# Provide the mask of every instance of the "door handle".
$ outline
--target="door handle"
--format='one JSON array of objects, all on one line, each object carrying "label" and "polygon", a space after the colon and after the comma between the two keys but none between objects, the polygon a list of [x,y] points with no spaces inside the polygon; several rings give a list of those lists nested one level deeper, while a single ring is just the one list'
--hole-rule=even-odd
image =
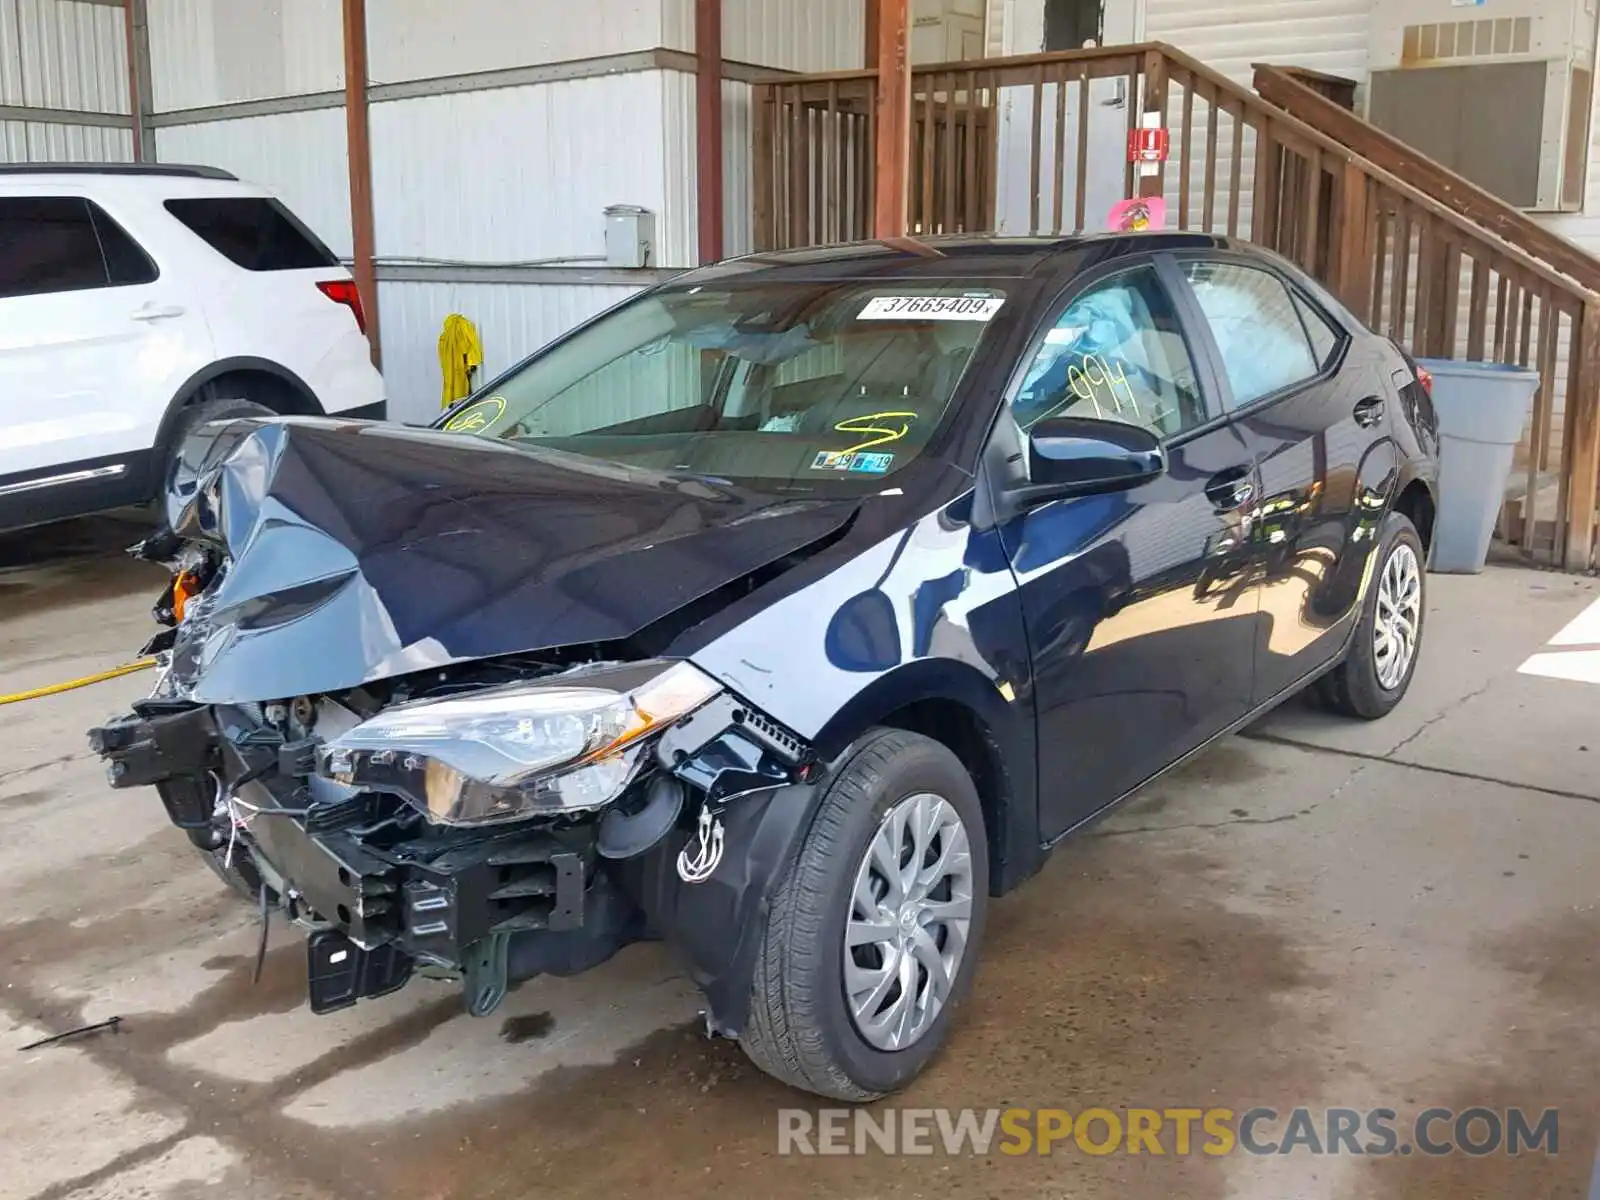
[{"label": "door handle", "polygon": [[1126,106],[1127,96],[1127,80],[1121,77],[1115,79],[1116,89],[1113,96],[1101,101],[1102,106],[1114,108],[1122,108]]},{"label": "door handle", "polygon": [[1205,485],[1205,493],[1218,511],[1228,511],[1244,508],[1255,499],[1255,486],[1248,468],[1238,467],[1220,472],[1210,478]]},{"label": "door handle", "polygon": [[157,305],[152,303],[144,306],[130,315],[133,320],[148,322],[179,317],[183,315],[186,311],[184,307],[175,305]]},{"label": "door handle", "polygon": [[1354,407],[1353,416],[1357,425],[1363,428],[1369,428],[1378,424],[1384,418],[1385,406],[1382,397],[1370,396],[1358,402]]}]

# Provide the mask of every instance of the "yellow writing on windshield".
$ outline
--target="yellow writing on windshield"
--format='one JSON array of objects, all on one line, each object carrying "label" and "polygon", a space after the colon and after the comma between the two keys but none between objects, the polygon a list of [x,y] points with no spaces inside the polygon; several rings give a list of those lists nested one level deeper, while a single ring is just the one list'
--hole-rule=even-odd
[{"label": "yellow writing on windshield", "polygon": [[887,411],[848,418],[834,425],[834,432],[869,435],[870,439],[850,447],[840,453],[851,454],[897,441],[905,437],[919,414],[914,411]]}]

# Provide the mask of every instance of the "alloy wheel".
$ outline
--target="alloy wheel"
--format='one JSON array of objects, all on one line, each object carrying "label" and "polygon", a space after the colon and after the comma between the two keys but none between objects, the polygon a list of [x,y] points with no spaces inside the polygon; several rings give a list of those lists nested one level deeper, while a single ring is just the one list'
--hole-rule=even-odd
[{"label": "alloy wheel", "polygon": [[872,1047],[881,1051],[899,1051],[913,1045],[931,1029],[949,998],[962,965],[973,909],[974,876],[971,841],[959,813],[944,797],[921,792],[899,802],[888,811],[868,843],[857,872],[843,946],[844,988],[855,1028]]},{"label": "alloy wheel", "polygon": [[1421,624],[1421,572],[1417,557],[1411,546],[1402,542],[1396,545],[1384,565],[1380,578],[1373,632],[1374,642],[1374,663],[1379,684],[1387,691],[1393,691],[1403,682],[1415,656]]}]

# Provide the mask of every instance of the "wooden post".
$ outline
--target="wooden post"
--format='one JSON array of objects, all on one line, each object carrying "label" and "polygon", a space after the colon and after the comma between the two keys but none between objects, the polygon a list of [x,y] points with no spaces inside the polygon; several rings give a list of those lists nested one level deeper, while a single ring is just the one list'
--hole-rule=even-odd
[{"label": "wooden post", "polygon": [[365,0],[342,0],[348,171],[353,242],[353,273],[361,298],[374,365],[381,365],[378,300],[375,271],[375,242],[369,130],[367,29]]},{"label": "wooden post", "polygon": [[1336,291],[1358,316],[1371,320],[1372,278],[1371,216],[1368,209],[1368,193],[1366,175],[1354,162],[1346,161],[1342,173],[1338,223],[1332,234],[1336,251],[1331,254]]},{"label": "wooden post", "polygon": [[1566,398],[1567,406],[1576,406],[1571,425],[1572,441],[1567,453],[1571,474],[1568,496],[1566,541],[1562,552],[1562,564],[1566,570],[1585,571],[1593,566],[1597,492],[1600,488],[1600,306],[1591,298],[1584,303],[1581,323],[1575,322],[1581,333],[1581,346],[1573,349],[1581,354],[1576,384]]},{"label": "wooden post", "polygon": [[[1160,50],[1150,50],[1145,53],[1143,69],[1143,113],[1159,113],[1162,125],[1166,124],[1168,101],[1168,80],[1166,58]],[[1163,197],[1165,190],[1165,165],[1163,162],[1155,174],[1140,176],[1137,181],[1138,193],[1141,197]]]},{"label": "wooden post", "polygon": [[864,7],[864,42],[863,67],[870,67],[875,63],[878,53],[879,27],[879,0],[862,0]]},{"label": "wooden post", "polygon": [[877,0],[878,19],[876,121],[876,152],[874,237],[881,238],[903,237],[907,229],[907,194],[910,139],[911,79],[909,59],[909,0]]},{"label": "wooden post", "polygon": [[723,256],[724,234],[722,82],[723,74],[722,35],[722,0],[696,0],[695,8],[697,165],[696,170],[699,262],[703,264],[719,261]]}]

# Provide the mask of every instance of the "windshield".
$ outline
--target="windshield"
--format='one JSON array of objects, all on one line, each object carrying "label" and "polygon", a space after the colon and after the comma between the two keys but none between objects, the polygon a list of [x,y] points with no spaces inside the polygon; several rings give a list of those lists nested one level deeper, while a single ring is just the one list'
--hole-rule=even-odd
[{"label": "windshield", "polygon": [[447,431],[532,444],[633,466],[706,476],[775,491],[810,491],[842,483],[848,490],[873,488],[917,457],[939,425],[987,324],[1004,304],[1004,292],[988,286],[893,286],[872,282],[718,284],[660,289],[611,313],[504,377],[486,394],[443,419]]}]

